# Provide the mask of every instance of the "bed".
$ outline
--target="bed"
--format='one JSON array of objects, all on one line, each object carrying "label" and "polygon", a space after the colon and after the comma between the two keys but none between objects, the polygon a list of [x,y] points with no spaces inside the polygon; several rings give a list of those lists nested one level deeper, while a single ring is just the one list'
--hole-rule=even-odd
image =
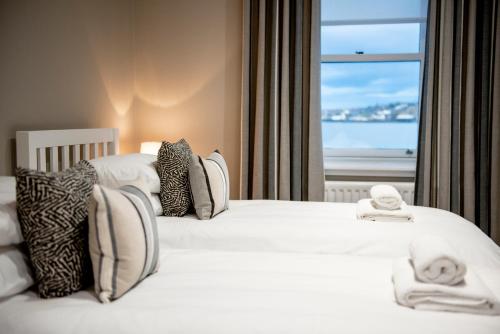
[{"label": "bed", "polygon": [[[482,276],[489,288],[500,298],[500,248],[471,223],[446,211],[412,206],[415,217],[414,223],[369,223],[356,220],[354,203],[303,203],[280,201],[231,201],[229,210],[208,221],[199,221],[193,215],[180,218],[158,217],[161,259],[160,270],[122,297],[110,304],[99,304],[92,290],[81,291],[68,297],[46,300],[40,299],[34,291],[28,291],[0,301],[0,328],[2,333],[160,333],[391,333],[500,333],[500,317],[441,312],[419,311],[397,305],[391,281],[393,258],[408,255],[408,245],[415,236],[431,233],[445,236],[469,265]],[[106,154],[117,153],[116,131],[107,129],[98,138],[91,135],[83,142],[70,144],[64,140],[73,130],[59,136],[56,146],[86,145],[95,142],[107,143]],[[50,171],[56,158],[40,164],[40,149],[50,153],[50,147],[40,147],[27,140],[33,159],[27,159],[22,148],[18,152],[27,167],[44,165]],[[4,199],[14,195],[4,190]],[[103,152],[103,148],[93,151],[97,155]],[[75,152],[70,146],[67,153]]]}]

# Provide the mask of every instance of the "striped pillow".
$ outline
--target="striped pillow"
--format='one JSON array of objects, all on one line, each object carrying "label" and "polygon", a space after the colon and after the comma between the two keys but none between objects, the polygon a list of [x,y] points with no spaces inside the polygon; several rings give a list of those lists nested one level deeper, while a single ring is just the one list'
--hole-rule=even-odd
[{"label": "striped pillow", "polygon": [[93,268],[96,294],[101,302],[106,303],[120,297],[149,275],[157,271],[158,265],[159,244],[155,216],[150,200],[147,186],[140,183],[124,186],[118,189],[112,189],[95,184],[89,207],[89,247]]},{"label": "striped pillow", "polygon": [[204,159],[199,156],[192,154],[189,169],[189,175],[192,197],[197,216],[201,219],[210,219],[219,213],[228,209],[229,203],[229,179],[227,166],[223,157],[218,151],[214,151],[208,158]]}]

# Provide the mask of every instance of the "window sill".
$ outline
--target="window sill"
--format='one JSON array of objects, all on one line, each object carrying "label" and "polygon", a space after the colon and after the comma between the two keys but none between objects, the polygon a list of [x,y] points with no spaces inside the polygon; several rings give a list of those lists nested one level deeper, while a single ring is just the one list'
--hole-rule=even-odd
[{"label": "window sill", "polygon": [[324,157],[324,164],[325,174],[328,176],[364,176],[387,177],[396,177],[413,178],[415,174],[416,158],[391,158],[369,157]]}]

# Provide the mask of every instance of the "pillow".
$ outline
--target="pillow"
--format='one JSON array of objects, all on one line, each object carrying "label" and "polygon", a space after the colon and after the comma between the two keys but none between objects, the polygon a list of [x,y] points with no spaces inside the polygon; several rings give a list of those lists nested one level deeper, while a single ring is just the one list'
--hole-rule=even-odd
[{"label": "pillow", "polygon": [[189,169],[189,176],[194,207],[197,215],[200,219],[208,219],[212,218],[219,213],[228,209],[229,199],[229,179],[227,166],[223,157],[218,151],[214,151],[208,158],[203,159],[199,156],[192,154]]},{"label": "pillow", "polygon": [[23,239],[19,223],[17,216],[15,199],[16,195],[15,182],[15,177],[0,177],[0,246],[7,246],[21,243]]},{"label": "pillow", "polygon": [[13,245],[21,243],[23,239],[19,222],[17,217],[16,206],[15,200],[7,203],[0,203],[0,246],[6,246]]},{"label": "pillow", "polygon": [[161,204],[160,198],[158,194],[151,194],[151,202],[153,209],[154,212],[156,216],[160,216],[163,215],[163,210]]},{"label": "pillow", "polygon": [[0,176],[0,203],[5,203],[15,201],[16,188],[15,183],[15,177],[9,176]]},{"label": "pillow", "polygon": [[97,177],[95,170],[87,161],[81,161],[74,167],[58,173],[47,173],[21,168],[16,169],[17,193],[17,210],[23,236],[28,247],[29,255],[34,271],[39,293],[42,298],[59,297],[65,296],[85,288],[91,281],[91,266],[88,254],[87,232],[88,228],[87,220],[88,216],[87,204]]},{"label": "pillow", "polygon": [[120,297],[142,280],[149,275],[157,271],[158,263],[159,244],[155,216],[145,185],[135,184],[124,186],[118,189],[112,189],[99,185],[94,186],[89,207],[89,246],[94,274],[95,290],[99,300],[105,304]]},{"label": "pillow", "polygon": [[0,247],[0,298],[9,297],[24,291],[34,284],[33,279],[30,267],[29,268],[28,260],[24,253],[16,247],[12,246],[7,247]]},{"label": "pillow", "polygon": [[89,161],[96,170],[99,184],[101,184],[111,188],[118,188],[125,182],[130,182],[141,177],[146,182],[148,190],[152,193],[160,193],[160,180],[155,169],[156,155],[135,153],[135,154],[107,156]]},{"label": "pillow", "polygon": [[160,198],[164,216],[182,216],[186,214],[192,206],[188,173],[191,154],[191,150],[189,145],[183,138],[175,143],[163,142],[158,153],[157,170],[160,180],[161,185],[160,192]]}]

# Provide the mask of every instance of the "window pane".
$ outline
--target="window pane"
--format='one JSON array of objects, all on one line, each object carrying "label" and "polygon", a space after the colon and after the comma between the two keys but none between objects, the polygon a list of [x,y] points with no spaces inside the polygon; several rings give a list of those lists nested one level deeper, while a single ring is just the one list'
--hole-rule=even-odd
[{"label": "window pane", "polygon": [[351,63],[322,63],[321,68],[321,100],[322,112],[323,144],[325,148],[344,148],[351,149],[355,148],[390,149],[415,149],[417,145],[418,129],[419,67],[421,62],[373,62]]},{"label": "window pane", "polygon": [[365,54],[407,53],[419,53],[420,23],[411,23],[409,24],[388,24],[366,25],[351,25],[323,26],[321,29],[321,48],[322,54],[354,54],[361,51]]},{"label": "window pane", "polygon": [[376,19],[412,18],[426,17],[427,11],[427,0],[321,0],[321,15],[322,21],[329,20],[353,20]]}]

